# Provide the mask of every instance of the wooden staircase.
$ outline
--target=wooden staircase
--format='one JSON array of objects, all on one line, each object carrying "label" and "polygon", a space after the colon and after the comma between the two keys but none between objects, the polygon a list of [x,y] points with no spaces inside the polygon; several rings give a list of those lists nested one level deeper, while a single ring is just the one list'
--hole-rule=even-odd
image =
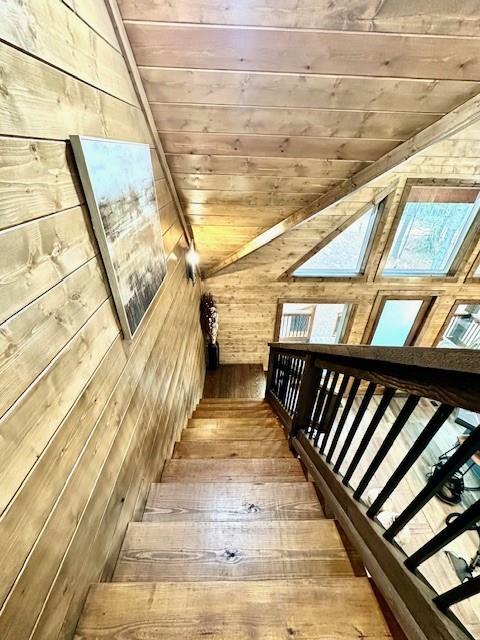
[{"label": "wooden staircase", "polygon": [[161,483],[152,485],[142,521],[129,524],[111,583],[96,584],[91,587],[75,637],[81,639],[177,640],[186,638],[259,639],[384,640],[392,637],[367,578],[356,575],[334,521],[325,517],[312,484],[307,481],[299,461],[292,456],[282,429],[267,403],[254,400],[208,400],[200,403],[163,471]]}]

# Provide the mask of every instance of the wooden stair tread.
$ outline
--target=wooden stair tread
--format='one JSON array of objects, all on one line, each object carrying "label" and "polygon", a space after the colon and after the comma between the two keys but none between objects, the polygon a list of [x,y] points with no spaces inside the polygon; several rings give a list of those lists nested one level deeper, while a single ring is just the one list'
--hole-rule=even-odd
[{"label": "wooden stair tread", "polygon": [[217,580],[243,580],[299,578],[321,576],[351,576],[354,572],[333,520],[321,520],[282,522],[205,522],[131,523],[128,528],[112,580],[120,582]]},{"label": "wooden stair tread", "polygon": [[181,438],[181,442],[198,441],[246,440],[254,441],[263,440],[285,440],[285,436],[283,431],[279,426],[267,427],[261,427],[249,425],[229,425],[217,426],[208,426],[189,428],[183,431]]},{"label": "wooden stair tread", "polygon": [[263,441],[259,440],[254,443],[242,440],[231,440],[199,442],[180,442],[176,443],[173,453],[173,459],[220,458],[241,458],[245,459],[258,458],[291,458],[292,454],[289,448],[287,441],[285,440],[277,440]]},{"label": "wooden stair tread", "polygon": [[295,481],[306,482],[306,478],[302,468],[300,462],[293,458],[241,459],[199,459],[193,460],[171,459],[166,462],[162,476],[162,483],[171,482],[215,482],[290,482]]},{"label": "wooden stair tread", "polygon": [[110,584],[98,584],[91,587],[75,636],[76,640],[112,640],[121,637],[145,640],[203,640],[207,637],[222,640],[249,640],[256,637],[265,640],[281,640],[300,638],[304,640],[357,640],[361,637],[376,640],[390,640],[391,636],[367,578],[356,577],[323,578],[317,579],[254,581],[225,581]]},{"label": "wooden stair tread", "polygon": [[177,521],[213,521],[306,520],[323,518],[323,513],[312,483],[308,482],[278,483],[238,483],[223,484],[217,483],[158,483],[151,486],[143,516],[143,521],[154,522]]}]

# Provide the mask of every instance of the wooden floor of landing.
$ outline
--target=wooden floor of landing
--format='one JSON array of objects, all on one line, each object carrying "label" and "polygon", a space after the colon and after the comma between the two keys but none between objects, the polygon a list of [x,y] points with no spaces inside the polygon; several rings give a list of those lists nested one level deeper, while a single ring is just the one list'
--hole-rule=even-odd
[{"label": "wooden floor of landing", "polygon": [[211,398],[241,398],[262,399],[265,394],[265,373],[261,364],[226,364],[220,366],[216,371],[207,371],[205,381],[203,396],[204,399]]}]

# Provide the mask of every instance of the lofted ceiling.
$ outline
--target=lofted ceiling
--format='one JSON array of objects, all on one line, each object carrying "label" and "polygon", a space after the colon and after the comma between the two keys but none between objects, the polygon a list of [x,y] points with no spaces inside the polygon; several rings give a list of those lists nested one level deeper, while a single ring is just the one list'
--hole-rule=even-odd
[{"label": "lofted ceiling", "polygon": [[480,91],[480,17],[477,0],[465,0],[459,4],[450,0],[436,0],[434,16],[431,2],[412,0],[337,0],[119,0],[119,7],[182,205],[191,223],[204,270],[208,270],[263,231],[336,186]]}]

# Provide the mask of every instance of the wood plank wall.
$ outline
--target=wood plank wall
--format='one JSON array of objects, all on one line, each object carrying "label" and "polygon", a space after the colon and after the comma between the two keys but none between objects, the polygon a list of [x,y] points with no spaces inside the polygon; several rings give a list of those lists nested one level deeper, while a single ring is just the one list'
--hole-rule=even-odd
[{"label": "wood plank wall", "polygon": [[[12,0],[0,3],[0,496],[0,637],[4,640],[71,638],[89,583],[109,577],[127,522],[141,511],[148,484],[159,476],[163,463],[202,392],[204,373],[203,343],[198,320],[199,282],[195,287],[185,278],[185,241],[177,214],[104,3],[96,0]],[[67,138],[69,134],[109,137],[149,143],[152,150],[164,244],[168,255],[168,274],[157,300],[132,343],[122,339]]]}]

